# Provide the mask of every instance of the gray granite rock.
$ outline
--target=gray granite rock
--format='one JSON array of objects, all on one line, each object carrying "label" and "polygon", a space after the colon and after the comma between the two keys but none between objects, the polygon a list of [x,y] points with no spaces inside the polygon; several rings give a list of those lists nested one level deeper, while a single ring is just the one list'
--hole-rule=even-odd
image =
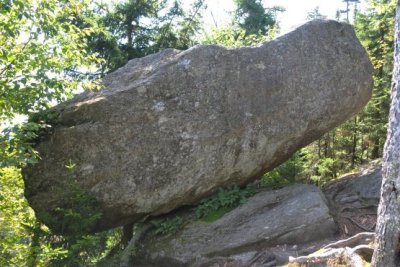
[{"label": "gray granite rock", "polygon": [[376,160],[369,163],[362,170],[358,172],[346,175],[328,184],[323,190],[326,197],[332,214],[339,225],[342,236],[351,236],[361,232],[369,231],[374,232],[377,218],[377,209],[379,204],[382,179],[382,175],[381,160]]},{"label": "gray granite rock", "polygon": [[[317,187],[312,185],[292,185],[279,190],[261,192],[250,198],[248,202],[228,213],[213,223],[192,222],[177,233],[162,237],[148,235],[148,237],[141,241],[137,252],[137,256],[133,261],[133,266],[143,264],[152,264],[159,267],[186,266],[210,266],[219,262],[228,262],[238,264],[237,266],[250,266],[250,263],[258,264],[253,266],[263,266],[263,264],[277,264],[277,258],[274,252],[278,253],[276,246],[298,246],[305,243],[332,237],[337,233],[338,228],[330,214],[323,195]],[[284,260],[278,258],[278,262]]]},{"label": "gray granite rock", "polygon": [[330,183],[323,190],[329,204],[334,212],[344,208],[362,208],[370,205],[377,207],[379,203],[382,178],[381,160],[376,160],[371,162],[367,165],[359,172],[345,175],[337,180]]},{"label": "gray granite rock", "polygon": [[[296,151],[347,119],[361,109],[370,98],[372,86],[372,67],[368,57],[350,25],[333,21],[317,20],[308,23],[287,34],[259,47],[232,49],[211,45],[200,45],[185,51],[170,50],[131,61],[104,79],[105,88],[98,92],[86,92],[55,108],[60,111],[59,121],[52,134],[46,137],[37,147],[41,157],[40,162],[23,170],[27,199],[41,220],[48,223],[54,209],[65,204],[63,191],[68,190],[67,182],[73,177],[81,187],[96,197],[104,215],[92,230],[99,231],[169,212],[177,207],[194,204],[223,185],[248,183],[286,160]],[[64,167],[69,162],[77,164],[72,173]]]}]

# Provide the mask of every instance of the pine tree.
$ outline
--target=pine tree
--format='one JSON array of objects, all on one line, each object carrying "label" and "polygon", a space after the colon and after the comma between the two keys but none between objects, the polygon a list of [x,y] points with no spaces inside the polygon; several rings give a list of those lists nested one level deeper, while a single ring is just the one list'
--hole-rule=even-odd
[{"label": "pine tree", "polygon": [[276,18],[276,13],[285,10],[279,7],[275,7],[267,9],[263,7],[261,0],[235,0],[236,8],[235,15],[235,19],[238,23],[241,28],[245,30],[245,35],[266,35],[268,31],[274,27],[277,23]]}]

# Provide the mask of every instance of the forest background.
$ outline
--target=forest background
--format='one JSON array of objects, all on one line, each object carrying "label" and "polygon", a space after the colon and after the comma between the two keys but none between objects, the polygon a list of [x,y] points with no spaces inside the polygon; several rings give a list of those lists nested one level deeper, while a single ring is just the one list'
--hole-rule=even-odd
[{"label": "forest background", "polygon": [[[0,4],[0,122],[2,131],[0,142],[0,266],[94,266],[112,254],[116,247],[123,246],[121,228],[90,235],[84,232],[84,225],[91,223],[91,218],[82,221],[78,213],[64,217],[78,222],[82,229],[78,227],[74,235],[65,236],[53,233],[36,219],[23,194],[22,167],[37,161],[38,156],[34,149],[35,141],[40,134],[51,130],[52,114],[47,111],[54,104],[69,98],[78,91],[100,89],[99,79],[123,65],[129,60],[155,53],[167,48],[187,49],[197,44],[217,44],[229,47],[256,45],[272,39],[279,34],[278,14],[285,11],[280,7],[264,8],[260,0],[235,0],[235,8],[230,23],[206,33],[202,28],[201,18],[207,9],[204,0],[196,0],[189,9],[184,9],[181,2],[160,0],[128,0],[109,5],[80,0],[2,0]],[[366,0],[367,9],[361,11],[356,8],[357,0],[344,0],[345,12],[338,10],[337,20],[353,23],[357,35],[369,54],[374,67],[374,86],[372,98],[366,107],[355,116],[308,146],[295,153],[290,160],[260,178],[260,186],[280,187],[293,182],[314,183],[321,186],[345,173],[356,171],[364,164],[381,157],[386,136],[393,60],[394,21],[396,1],[387,0]],[[317,7],[309,12],[307,19],[324,18]],[[29,118],[22,123],[15,123],[15,117]],[[352,21],[348,21],[348,12],[352,12]]]}]

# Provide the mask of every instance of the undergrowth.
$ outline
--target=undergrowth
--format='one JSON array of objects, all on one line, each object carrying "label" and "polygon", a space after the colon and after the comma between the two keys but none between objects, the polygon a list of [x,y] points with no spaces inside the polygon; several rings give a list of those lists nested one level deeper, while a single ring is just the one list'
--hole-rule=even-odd
[{"label": "undergrowth", "polygon": [[150,223],[154,226],[153,235],[167,235],[176,233],[185,223],[196,219],[202,222],[210,223],[215,221],[238,206],[247,202],[248,198],[254,195],[257,191],[257,187],[274,189],[281,188],[294,182],[283,178],[280,169],[273,170],[265,175],[256,183],[252,183],[243,188],[242,188],[237,185],[233,185],[226,187],[220,187],[215,194],[208,198],[204,199],[193,209],[195,218],[177,216],[164,219],[153,219]]},{"label": "undergrowth", "polygon": [[154,234],[155,235],[164,235],[176,233],[181,227],[184,223],[184,219],[179,216],[175,216],[177,217],[174,217],[162,220],[155,220],[151,221],[151,225],[152,223],[155,228],[153,232]]},{"label": "undergrowth", "polygon": [[248,198],[256,193],[256,186],[251,184],[244,188],[240,188],[239,186],[235,185],[224,188],[219,188],[216,194],[206,199],[202,200],[195,210],[196,217],[199,219],[209,216],[210,214],[221,210],[222,209],[228,211],[232,208],[237,207],[237,206],[246,202]]}]

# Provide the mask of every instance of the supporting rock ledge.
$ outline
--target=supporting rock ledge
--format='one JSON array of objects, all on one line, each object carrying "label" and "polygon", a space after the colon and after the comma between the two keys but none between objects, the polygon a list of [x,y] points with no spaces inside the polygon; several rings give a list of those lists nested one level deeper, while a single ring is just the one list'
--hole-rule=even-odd
[{"label": "supporting rock ledge", "polygon": [[[263,191],[248,199],[247,203],[227,213],[222,217],[214,222],[210,223],[196,221],[190,223],[176,233],[164,236],[154,236],[150,234],[141,239],[136,250],[136,256],[128,266],[188,267],[213,266],[214,262],[231,262],[232,266],[263,266],[267,263],[282,264],[287,262],[290,249],[286,251],[278,248],[295,246],[298,250],[301,245],[315,241],[333,238],[338,232],[337,226],[330,214],[322,192],[316,186],[299,184],[290,186],[277,190]],[[217,266],[224,266],[222,263]]]}]

